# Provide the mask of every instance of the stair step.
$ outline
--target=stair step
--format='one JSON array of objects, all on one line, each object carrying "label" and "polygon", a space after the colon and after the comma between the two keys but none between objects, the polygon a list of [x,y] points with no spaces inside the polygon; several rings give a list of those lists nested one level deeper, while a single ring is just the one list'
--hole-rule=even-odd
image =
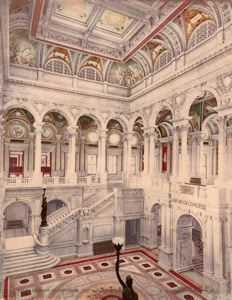
[{"label": "stair step", "polygon": [[38,264],[29,265],[24,267],[22,267],[19,269],[18,267],[12,268],[8,270],[3,269],[3,274],[6,276],[11,276],[21,274],[27,274],[30,272],[38,271],[52,267],[58,264],[60,260],[58,257],[51,257],[51,259],[49,262],[47,261],[44,262],[40,260],[39,262],[38,260]]},{"label": "stair step", "polygon": [[19,268],[24,267],[28,265],[31,265],[37,262],[41,262],[41,259],[44,262],[50,259],[51,255],[48,255],[44,257],[40,257],[35,254],[35,256],[34,257],[29,259],[19,260],[12,261],[8,263],[9,262],[4,263],[3,267],[4,269],[8,269],[12,267],[16,267]]},{"label": "stair step", "polygon": [[27,259],[35,256],[36,255],[33,251],[33,253],[27,254],[26,257],[24,255],[10,256],[8,258],[7,254],[4,258],[5,261],[8,262],[15,260],[18,260],[21,256],[23,260],[24,259],[26,258]]}]

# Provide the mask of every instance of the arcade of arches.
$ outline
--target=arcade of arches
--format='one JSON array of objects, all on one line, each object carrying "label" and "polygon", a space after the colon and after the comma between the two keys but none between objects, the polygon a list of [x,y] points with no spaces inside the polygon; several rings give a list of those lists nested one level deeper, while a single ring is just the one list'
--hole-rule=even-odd
[{"label": "arcade of arches", "polygon": [[[112,237],[121,236],[125,241],[124,249],[139,247],[147,248],[156,256],[161,267],[183,274],[200,285],[207,300],[219,293],[226,299],[232,295],[232,90],[232,4],[230,0],[194,1],[168,1],[162,6],[163,1],[147,1],[133,0],[121,6],[107,0],[103,7],[99,1],[78,0],[79,8],[71,1],[49,1],[5,0],[0,2],[0,212],[0,250],[6,257],[23,247],[12,246],[15,240],[26,241],[27,248],[35,257],[46,258],[46,268],[53,267],[66,257],[83,257],[112,251]],[[17,259],[8,266],[1,258],[1,280],[20,269]],[[48,226],[41,227],[41,200],[43,189],[46,189]],[[24,273],[39,269],[39,264],[25,266]],[[114,22],[108,22],[111,14],[115,15]]]}]

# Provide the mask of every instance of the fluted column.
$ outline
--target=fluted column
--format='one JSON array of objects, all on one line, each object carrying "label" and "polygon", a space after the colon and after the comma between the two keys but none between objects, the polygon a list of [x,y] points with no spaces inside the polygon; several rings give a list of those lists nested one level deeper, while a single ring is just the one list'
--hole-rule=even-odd
[{"label": "fluted column", "polygon": [[149,134],[146,132],[144,132],[144,174],[147,174],[149,170]]},{"label": "fluted column", "polygon": [[68,158],[68,162],[67,177],[69,178],[69,182],[71,183],[75,183],[76,181],[76,174],[75,169],[76,163],[75,159],[76,155],[76,140],[77,132],[76,127],[71,127],[71,126],[67,128],[67,129],[69,133],[69,139]]},{"label": "fluted column", "polygon": [[184,181],[185,183],[187,176],[187,143],[188,127],[188,123],[187,123],[180,125],[181,143],[181,173],[180,173],[182,181]]},{"label": "fluted column", "polygon": [[38,184],[42,183],[40,182],[42,178],[41,167],[41,139],[42,127],[42,123],[34,123],[33,125],[35,129],[34,131],[35,137],[35,163],[33,176],[35,180],[36,180]]}]

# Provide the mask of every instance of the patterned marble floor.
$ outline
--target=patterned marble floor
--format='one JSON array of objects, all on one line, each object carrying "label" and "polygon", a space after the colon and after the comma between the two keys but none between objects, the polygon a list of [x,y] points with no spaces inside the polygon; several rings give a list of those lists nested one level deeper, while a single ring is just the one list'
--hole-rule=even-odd
[{"label": "patterned marble floor", "polygon": [[[114,269],[115,259],[115,255],[107,255],[100,257],[95,257],[88,259],[84,259],[74,262],[58,266],[55,268],[22,276],[16,276],[6,279],[5,284],[5,299],[10,300],[38,300],[42,299],[65,300],[121,300],[121,287],[117,281]],[[120,269],[120,273],[124,280],[128,273],[133,277],[135,289],[139,295],[139,300],[201,300],[206,299],[200,294],[200,290],[189,282],[185,280],[179,275],[173,272],[171,273],[166,271],[159,266],[155,258],[143,250],[124,252],[121,257]]]}]

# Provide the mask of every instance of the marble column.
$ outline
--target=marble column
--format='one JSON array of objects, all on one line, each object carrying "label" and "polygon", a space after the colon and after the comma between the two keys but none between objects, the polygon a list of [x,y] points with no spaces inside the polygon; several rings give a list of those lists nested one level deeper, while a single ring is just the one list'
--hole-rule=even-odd
[{"label": "marble column", "polygon": [[214,250],[213,235],[214,237],[213,230],[213,224],[212,217],[208,217],[207,219],[206,228],[206,232],[207,238],[206,236],[206,241],[204,244],[204,273],[208,276],[212,276],[214,273]]},{"label": "marble column", "polygon": [[147,174],[149,170],[149,137],[148,133],[144,132],[144,174]]},{"label": "marble column", "polygon": [[34,132],[29,132],[29,145],[28,162],[28,166],[29,176],[32,176],[34,167]]},{"label": "marble column", "polygon": [[10,154],[9,151],[10,141],[9,139],[5,139],[5,145],[4,143],[5,147],[4,152],[5,153],[4,158],[5,163],[4,166],[4,170],[5,178],[8,178],[9,176],[9,162],[10,156],[9,158]]},{"label": "marble column", "polygon": [[98,172],[101,176],[105,176],[106,172],[106,132],[105,130],[101,130],[99,133],[98,153]]},{"label": "marble column", "polygon": [[171,172],[171,144],[169,141],[167,144],[167,172],[169,176]]},{"label": "marble column", "polygon": [[223,279],[224,276],[223,271],[223,253],[225,253],[225,249],[223,249],[223,242],[222,237],[223,239],[222,230],[222,220],[218,217],[213,220],[213,239],[214,239],[213,243],[214,259],[213,258],[214,266],[214,274],[215,278],[219,279]]},{"label": "marble column", "polygon": [[123,151],[122,149],[123,155],[123,170],[125,176],[127,173],[128,163],[127,159],[128,149],[128,145],[127,136],[125,133],[123,136]]},{"label": "marble column", "polygon": [[128,174],[131,174],[131,170],[132,156],[132,147],[131,143],[132,137],[132,133],[127,133],[127,160],[128,164],[127,171]]},{"label": "marble column", "polygon": [[80,173],[83,174],[85,173],[85,144],[83,138],[84,137],[81,137],[80,144],[80,155],[79,160],[80,158],[79,162],[80,168]]},{"label": "marble column", "polygon": [[173,156],[172,165],[173,163],[172,171],[172,175],[174,178],[178,177],[179,173],[179,129],[177,127],[173,127]]},{"label": "marble column", "polygon": [[41,143],[42,125],[44,124],[40,123],[34,123],[33,125],[35,129],[34,131],[35,137],[35,163],[33,176],[35,181],[37,184],[41,184],[42,179],[41,166]]},{"label": "marble column", "polygon": [[67,129],[69,133],[69,140],[68,157],[68,161],[67,176],[69,180],[69,183],[76,183],[76,175],[75,168],[76,164],[75,160],[76,154],[76,140],[77,132],[76,127],[71,127],[71,126],[67,128]]},{"label": "marble column", "polygon": [[218,180],[219,182],[223,182],[225,177],[225,147],[226,141],[225,132],[225,118],[224,116],[220,116],[217,118],[219,130],[218,139]]},{"label": "marble column", "polygon": [[149,174],[152,176],[156,175],[155,174],[155,147],[157,140],[157,134],[155,132],[151,132],[150,134],[149,141],[149,147],[150,145],[149,152]]},{"label": "marble column", "polygon": [[166,224],[166,207],[164,203],[161,208],[161,248],[164,249],[166,248],[166,231],[167,233]]},{"label": "marble column", "polygon": [[4,156],[3,157],[4,142],[4,138],[3,136],[4,132],[4,128],[3,124],[4,120],[1,116],[0,118],[0,154],[1,152],[0,159],[0,187],[1,185],[1,181],[3,180],[4,168],[3,164],[4,164],[3,158]]},{"label": "marble column", "polygon": [[188,123],[186,123],[180,126],[181,144],[181,174],[180,172],[181,180],[184,182],[186,182],[187,174],[187,143],[188,127]]},{"label": "marble column", "polygon": [[59,176],[60,176],[61,164],[61,138],[62,136],[60,135],[56,135],[56,164],[55,162],[56,168],[56,175]]}]

